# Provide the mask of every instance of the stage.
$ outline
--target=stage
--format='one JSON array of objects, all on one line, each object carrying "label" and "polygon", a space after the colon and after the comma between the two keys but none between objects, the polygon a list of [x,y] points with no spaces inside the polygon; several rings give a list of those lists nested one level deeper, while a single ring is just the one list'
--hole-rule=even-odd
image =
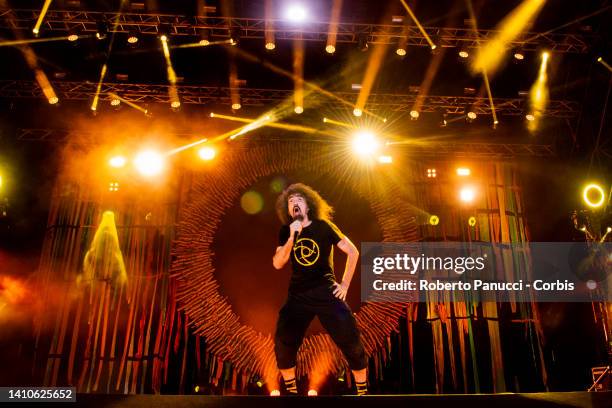
[{"label": "stage", "polygon": [[549,392],[543,393],[467,394],[443,394],[439,395],[425,394],[401,395],[371,395],[359,397],[353,395],[309,397],[223,396],[194,395],[190,396],[166,395],[128,395],[78,394],[76,406],[91,407],[105,407],[110,406],[114,408],[135,407],[155,408],[180,406],[185,407],[231,408],[236,407],[289,407],[293,408],[318,406],[318,408],[343,406],[349,404],[352,408],[369,407],[418,407],[425,406],[429,408],[457,406],[469,406],[473,408],[494,406],[498,408],[521,406],[521,408],[540,407],[610,407],[612,399],[611,392],[590,393],[586,392]]}]

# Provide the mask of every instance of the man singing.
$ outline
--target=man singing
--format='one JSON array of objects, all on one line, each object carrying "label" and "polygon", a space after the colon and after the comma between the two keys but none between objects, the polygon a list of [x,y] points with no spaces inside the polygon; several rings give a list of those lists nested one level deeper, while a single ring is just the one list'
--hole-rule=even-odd
[{"label": "man singing", "polygon": [[[345,301],[349,286],[357,263],[359,253],[355,245],[329,220],[333,209],[317,192],[307,185],[296,183],[284,190],[277,200],[276,207],[277,213],[283,224],[279,234],[279,244],[273,257],[273,266],[277,269],[283,268],[291,257],[292,271],[287,301],[279,312],[275,336],[275,355],[288,393],[297,395],[296,376],[296,361],[297,353],[309,325],[315,315],[319,317],[320,322],[343,353],[354,376],[358,395],[367,394],[367,360],[353,313]],[[334,244],[347,255],[347,264],[340,284],[336,282],[333,267],[333,248]]]}]

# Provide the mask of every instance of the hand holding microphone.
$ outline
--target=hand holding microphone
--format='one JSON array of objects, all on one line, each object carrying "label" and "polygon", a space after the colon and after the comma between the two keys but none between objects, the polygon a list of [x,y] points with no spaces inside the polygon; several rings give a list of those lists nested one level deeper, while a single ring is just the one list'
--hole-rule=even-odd
[{"label": "hand holding microphone", "polygon": [[296,242],[298,237],[302,230],[302,226],[303,216],[299,207],[299,206],[295,205],[293,210],[294,220],[290,225],[290,233],[293,237],[294,238],[294,242]]}]

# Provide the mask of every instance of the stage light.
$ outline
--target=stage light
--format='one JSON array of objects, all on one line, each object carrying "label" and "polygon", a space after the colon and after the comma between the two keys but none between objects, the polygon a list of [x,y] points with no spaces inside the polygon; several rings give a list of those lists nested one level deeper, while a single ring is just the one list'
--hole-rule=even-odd
[{"label": "stage light", "polygon": [[439,224],[439,217],[436,215],[431,215],[428,220],[429,224],[434,226]]},{"label": "stage light", "polygon": [[[534,115],[534,119],[539,119],[538,115],[544,112],[548,103],[548,97],[549,95],[547,83],[547,65],[550,55],[546,50],[541,56],[541,62],[538,77],[530,89],[530,110]],[[533,120],[528,123],[528,129],[533,132],[537,129],[539,120]]]},{"label": "stage light", "polygon": [[312,389],[311,388],[308,392],[308,396],[317,396],[318,394],[318,392],[316,390]]},{"label": "stage light", "polygon": [[468,220],[468,225],[472,227],[473,227],[476,225],[476,221],[477,222],[475,217],[474,216],[470,216]]},{"label": "stage light", "polygon": [[405,56],[406,54],[407,53],[405,48],[397,48],[396,50],[396,54],[400,56]]},{"label": "stage light", "polygon": [[175,100],[171,102],[171,108],[176,109],[177,109],[181,106],[181,102],[177,100]]},{"label": "stage light", "polygon": [[54,105],[58,103],[59,101],[58,97],[57,96],[53,96],[49,98],[48,101],[49,104]]},{"label": "stage light", "polygon": [[198,393],[200,389],[199,385],[197,385],[194,387],[194,391],[197,393]]},{"label": "stage light", "polygon": [[437,45],[433,44],[431,46],[431,50],[435,50],[437,47]]},{"label": "stage light", "polygon": [[474,200],[475,196],[475,192],[473,188],[468,186],[464,187],[460,190],[460,200],[466,203],[470,203]]},{"label": "stage light", "polygon": [[369,46],[368,41],[368,35],[363,33],[358,36],[358,48],[362,51],[364,52],[368,50]]},{"label": "stage light", "polygon": [[289,7],[286,12],[286,18],[291,21],[298,23],[302,22],[306,20],[308,16],[307,10],[301,4],[296,4]]},{"label": "stage light", "polygon": [[96,24],[97,30],[95,35],[98,40],[100,40],[105,39],[108,33],[108,24],[104,21],[98,21]]},{"label": "stage light", "polygon": [[475,120],[477,116],[477,114],[473,111],[468,111],[467,114],[467,118],[471,121]]},{"label": "stage light", "polygon": [[162,155],[159,153],[151,150],[147,150],[142,152],[137,155],[134,161],[136,168],[141,174],[147,177],[151,177],[157,175],[161,173],[164,167],[164,161]]},{"label": "stage light", "polygon": [[117,182],[110,182],[109,185],[109,191],[111,192],[115,192],[119,191],[119,183]]},{"label": "stage light", "polygon": [[270,396],[280,396],[281,394],[279,390],[273,390],[270,392]]},{"label": "stage light", "polygon": [[206,39],[203,39],[199,41],[199,44],[203,46],[207,46],[210,45],[210,41]]},{"label": "stage light", "polygon": [[358,117],[362,116],[362,112],[363,113],[361,109],[357,108],[356,107],[353,111],[354,116]]},{"label": "stage light", "polygon": [[129,33],[127,40],[128,43],[134,45],[132,44],[136,44],[139,40],[138,35],[137,37],[136,33]]},{"label": "stage light", "polygon": [[518,50],[516,52],[515,50],[514,56],[513,54],[514,59],[520,61],[524,60],[525,57],[523,52]]},{"label": "stage light", "polygon": [[125,166],[127,162],[127,159],[123,156],[117,155],[119,156],[113,156],[109,161],[109,165],[112,167],[116,168],[120,168]]},{"label": "stage light", "polygon": [[392,156],[386,155],[382,155],[378,157],[378,159],[379,163],[384,164],[391,164],[393,161]]},{"label": "stage light", "polygon": [[460,176],[470,176],[471,172],[472,171],[468,168],[457,168],[456,171],[457,175]]},{"label": "stage light", "polygon": [[258,380],[256,383],[256,384],[259,388],[263,387],[264,384],[262,380]]},{"label": "stage light", "polygon": [[469,56],[469,52],[465,49],[461,49],[458,53],[459,57],[464,58],[468,58]]},{"label": "stage light", "polygon": [[237,110],[241,109],[241,104],[239,103],[234,103],[231,105],[231,109],[233,110]]},{"label": "stage light", "polygon": [[77,41],[79,37],[78,36],[77,34],[71,34],[67,37],[68,41],[72,42]]},{"label": "stage light", "polygon": [[116,107],[120,105],[121,101],[119,98],[115,97],[113,97],[110,101],[110,105]]},{"label": "stage light", "polygon": [[417,120],[419,118],[420,114],[417,110],[411,110],[410,113],[411,120]]},{"label": "stage light", "polygon": [[605,194],[604,190],[600,185],[593,183],[586,185],[583,191],[583,200],[589,207],[594,208],[598,208],[602,206],[604,202],[605,198]]},{"label": "stage light", "polygon": [[525,117],[527,121],[533,121],[535,120],[535,116],[534,115],[530,113],[529,115],[528,113]]},{"label": "stage light", "polygon": [[265,48],[268,50],[274,50],[275,48],[275,43],[273,42],[268,42],[265,44]]},{"label": "stage light", "polygon": [[34,27],[32,31],[36,36],[39,34],[41,25],[49,7],[52,1],[53,0],[45,0],[45,1],[42,8]]},{"label": "stage light", "polygon": [[374,134],[369,131],[362,130],[357,132],[354,136],[352,144],[354,150],[358,155],[363,156],[368,156],[373,154],[377,151],[379,147],[379,143]]},{"label": "stage light", "polygon": [[207,160],[208,161],[214,159],[216,155],[216,150],[210,146],[206,146],[199,149],[198,152],[199,157],[203,160]]},{"label": "stage light", "polygon": [[435,178],[437,177],[437,173],[435,168],[428,168],[427,171],[427,177],[430,178]]},{"label": "stage light", "polygon": [[294,112],[297,114],[299,114],[303,113],[304,110],[303,107],[299,106],[297,106],[294,108]]},{"label": "stage light", "polygon": [[336,49],[334,45],[328,44],[330,45],[326,45],[325,50],[327,53],[332,54],[336,51]]}]

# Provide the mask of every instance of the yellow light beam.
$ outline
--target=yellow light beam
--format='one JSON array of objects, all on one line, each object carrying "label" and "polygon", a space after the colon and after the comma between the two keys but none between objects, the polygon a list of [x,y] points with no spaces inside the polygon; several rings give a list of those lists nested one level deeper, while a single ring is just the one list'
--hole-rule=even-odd
[{"label": "yellow light beam", "polygon": [[29,68],[34,71],[35,78],[45,97],[50,104],[55,104],[59,102],[59,100],[51,84],[43,70],[39,67],[38,62],[36,55],[32,49],[29,45],[24,45],[19,48],[24,57]]},{"label": "yellow light beam", "polygon": [[209,140],[206,138],[199,140],[177,148],[171,150],[165,153],[168,156],[176,154],[180,152],[207,142]]},{"label": "yellow light beam", "polygon": [[325,51],[332,55],[336,50],[337,35],[340,16],[342,5],[342,0],[333,0],[331,16],[326,45]]},{"label": "yellow light beam", "polygon": [[408,5],[405,1],[406,0],[400,0],[402,4],[406,10],[425,38],[430,46],[432,50],[436,48],[438,46],[437,45],[433,43],[431,39],[426,32]]},{"label": "yellow light beam", "polygon": [[524,0],[520,5],[504,18],[497,28],[498,33],[481,48],[478,51],[476,57],[470,67],[474,73],[479,72],[486,71],[490,73],[494,72],[501,62],[510,43],[520,35],[534,19],[537,14],[544,4],[546,0]]},{"label": "yellow light beam", "polygon": [[264,31],[265,49],[272,50],[276,47],[275,42],[274,33],[273,10],[272,0],[265,0],[265,5],[264,3],[265,11],[264,9],[265,15],[265,31]]},{"label": "yellow light beam", "polygon": [[335,120],[325,117],[323,119],[324,124],[325,123],[327,123],[338,126],[353,129],[358,129],[358,126],[353,125],[348,123]]},{"label": "yellow light beam", "polygon": [[168,39],[166,35],[160,36],[160,40],[162,44],[163,53],[166,64],[167,72],[167,78],[170,85],[168,89],[168,92],[171,105],[172,108],[178,108],[181,104],[176,85],[177,77],[171,61],[170,52],[168,44]]},{"label": "yellow light beam", "polygon": [[412,111],[420,112],[422,106],[428,94],[434,79],[438,72],[441,65],[442,60],[444,56],[444,52],[440,52],[433,57],[427,70],[424,78],[419,88],[419,92],[415,100],[415,102],[411,110]]},{"label": "yellow light beam", "polygon": [[547,75],[547,65],[549,58],[549,52],[542,52],[542,59],[539,71],[538,77],[530,89],[530,101],[531,113],[534,117],[534,120],[529,121],[528,125],[528,129],[532,131],[536,130],[538,126],[538,122],[545,110],[548,102]]},{"label": "yellow light beam", "polygon": [[294,41],[294,57],[293,61],[294,83],[294,108],[296,113],[302,113],[304,106],[304,81],[303,77],[304,61],[304,43],[300,33]]},{"label": "yellow light beam", "polygon": [[232,42],[231,38],[227,40],[211,41],[209,42],[204,44],[199,42],[195,43],[184,44],[178,45],[173,45],[169,46],[169,49],[195,48],[198,47],[207,47],[215,45],[230,45]]},{"label": "yellow light beam", "polygon": [[364,76],[355,106],[355,108],[362,112],[365,112],[365,107],[375,80],[382,64],[387,48],[387,44],[376,44],[368,60],[368,64]]},{"label": "yellow light beam", "polygon": [[34,28],[33,27],[32,32],[36,35],[38,35],[40,31],[41,26],[45,16],[52,1],[53,0],[45,0],[45,1],[41,10]]},{"label": "yellow light beam", "polygon": [[128,100],[114,93],[109,93],[108,95],[115,98],[119,99],[120,101],[133,108],[145,114],[149,113],[147,109],[143,108]]},{"label": "yellow light beam", "polygon": [[596,61],[600,63],[610,71],[612,72],[612,68],[602,57],[598,57]]},{"label": "yellow light beam", "polygon": [[[43,38],[29,39],[12,40],[4,41],[0,41],[0,47],[9,46],[15,46],[28,44],[39,43],[51,42],[62,41],[69,41],[69,36],[62,36],[60,37]],[[80,39],[85,37],[79,36]]]},{"label": "yellow light beam", "polygon": [[229,76],[229,84],[230,90],[231,106],[233,110],[237,110],[241,108],[241,105],[238,80],[236,63],[234,58],[236,47],[231,47],[230,50]]},{"label": "yellow light beam", "polygon": [[92,104],[90,108],[93,112],[96,112],[97,110],[98,103],[102,85],[104,79],[107,71],[107,66],[105,62],[102,67],[100,74],[99,80],[97,85],[96,90]]},{"label": "yellow light beam", "polygon": [[[269,127],[282,129],[292,131],[307,133],[312,133],[331,134],[324,131],[320,131],[314,128],[297,125],[273,122],[270,116],[263,116],[262,118],[258,119],[243,118],[239,117],[220,114],[215,113],[211,113],[211,118],[216,118],[239,122],[244,123],[251,124],[259,121],[258,127]],[[246,131],[254,130],[256,128],[250,128]],[[242,130],[240,129],[235,132],[238,133]],[[240,134],[247,133],[244,132]]]}]

